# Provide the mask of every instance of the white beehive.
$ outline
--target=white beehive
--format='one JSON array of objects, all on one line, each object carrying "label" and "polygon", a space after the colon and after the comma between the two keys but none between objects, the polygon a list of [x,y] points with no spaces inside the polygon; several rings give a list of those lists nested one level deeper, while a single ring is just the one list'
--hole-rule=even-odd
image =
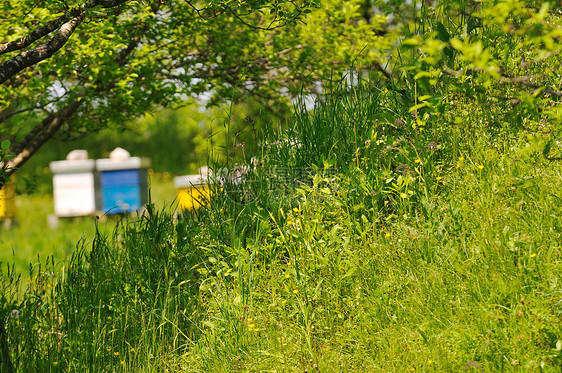
[{"label": "white beehive", "polygon": [[91,215],[96,212],[96,188],[97,176],[95,170],[95,161],[88,159],[76,159],[72,160],[56,161],[50,163],[50,168],[53,174],[53,187],[55,214],[58,217],[69,217]]}]

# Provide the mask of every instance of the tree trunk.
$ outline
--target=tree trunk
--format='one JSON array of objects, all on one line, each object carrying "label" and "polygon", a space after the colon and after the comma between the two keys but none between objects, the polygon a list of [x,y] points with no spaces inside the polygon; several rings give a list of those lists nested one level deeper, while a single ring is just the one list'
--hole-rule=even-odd
[{"label": "tree trunk", "polygon": [[46,118],[32,131],[34,136],[27,136],[23,141],[18,144],[16,144],[13,150],[16,156],[5,164],[0,163],[0,167],[7,175],[11,175],[15,170],[17,168],[22,166],[43,144],[47,142],[66,121],[77,111],[81,104],[81,100],[76,100],[71,102],[61,109],[55,114],[51,114]]}]

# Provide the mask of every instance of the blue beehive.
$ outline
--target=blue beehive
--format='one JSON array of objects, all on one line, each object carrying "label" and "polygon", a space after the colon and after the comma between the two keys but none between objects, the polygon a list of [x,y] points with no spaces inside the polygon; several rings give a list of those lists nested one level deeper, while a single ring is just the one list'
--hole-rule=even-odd
[{"label": "blue beehive", "polygon": [[99,172],[99,176],[101,192],[101,208],[104,213],[109,214],[115,214],[135,212],[140,210],[148,201],[148,185],[147,170],[150,165],[150,160],[146,158],[134,157],[102,159],[96,160],[96,168]]}]

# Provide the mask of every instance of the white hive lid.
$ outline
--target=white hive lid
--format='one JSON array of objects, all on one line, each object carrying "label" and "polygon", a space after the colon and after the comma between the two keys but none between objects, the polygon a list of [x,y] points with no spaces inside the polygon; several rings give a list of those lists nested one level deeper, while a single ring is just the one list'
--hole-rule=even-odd
[{"label": "white hive lid", "polygon": [[127,169],[138,169],[147,168],[151,166],[151,162],[149,158],[133,157],[128,158],[118,159],[105,158],[96,160],[96,166],[99,171],[126,170]]},{"label": "white hive lid", "polygon": [[87,172],[94,171],[95,167],[95,160],[89,159],[85,159],[83,160],[70,160],[54,161],[49,164],[51,172],[56,174],[63,173],[70,173]]}]

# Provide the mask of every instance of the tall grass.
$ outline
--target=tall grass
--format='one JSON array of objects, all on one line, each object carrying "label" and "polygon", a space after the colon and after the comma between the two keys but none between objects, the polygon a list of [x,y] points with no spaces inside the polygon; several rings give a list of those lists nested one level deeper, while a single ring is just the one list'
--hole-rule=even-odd
[{"label": "tall grass", "polygon": [[2,309],[18,312],[18,317],[9,319],[7,329],[12,364],[20,371],[104,371],[132,366],[132,371],[146,367],[166,365],[165,354],[184,351],[197,333],[199,284],[202,276],[198,268],[204,250],[196,245],[199,227],[192,221],[183,219],[175,223],[168,215],[162,215],[149,206],[148,214],[135,221],[122,220],[112,237],[107,237],[98,230],[90,248],[83,240],[66,266],[59,273],[53,261],[39,267],[23,295],[6,299]]},{"label": "tall grass", "polygon": [[[299,371],[459,371],[464,370],[513,371],[539,369],[556,372],[561,366],[560,292],[556,289],[560,272],[560,195],[549,191],[560,190],[560,165],[548,161],[526,139],[534,134],[509,127],[493,128],[451,105],[446,116],[431,114],[423,123],[400,107],[393,94],[361,84],[354,89],[338,87],[324,103],[310,112],[299,106],[291,129],[270,140],[263,156],[263,164],[255,172],[269,173],[267,194],[272,212],[257,199],[251,207],[239,205],[234,218],[245,222],[261,240],[248,241],[231,256],[236,265],[249,268],[244,278],[216,276],[207,292],[213,296],[211,322],[205,324],[205,337],[187,356],[201,371],[252,370]],[[284,186],[273,182],[279,169],[312,169],[312,175],[291,175]],[[339,170],[335,176],[324,171],[334,165]],[[254,213],[261,206],[269,215]],[[466,120],[451,121],[464,115]]]},{"label": "tall grass", "polygon": [[[562,233],[561,164],[548,161],[528,140],[529,130],[489,128],[455,106],[447,107],[447,115],[427,117],[423,126],[406,111],[390,90],[361,83],[354,87],[334,85],[326,100],[309,112],[299,105],[291,127],[265,142],[256,164],[250,164],[243,182],[214,185],[208,207],[176,215],[151,206],[139,220],[122,220],[111,235],[98,228],[92,241],[83,240],[61,272],[53,258],[35,268],[33,281],[23,293],[17,294],[17,278],[11,268],[3,267],[2,318],[6,338],[0,337],[2,363],[18,371],[179,371],[202,372],[251,371],[304,371],[333,372],[362,371],[559,371],[562,367],[562,293],[560,289]],[[455,124],[448,115],[467,119]]]}]

